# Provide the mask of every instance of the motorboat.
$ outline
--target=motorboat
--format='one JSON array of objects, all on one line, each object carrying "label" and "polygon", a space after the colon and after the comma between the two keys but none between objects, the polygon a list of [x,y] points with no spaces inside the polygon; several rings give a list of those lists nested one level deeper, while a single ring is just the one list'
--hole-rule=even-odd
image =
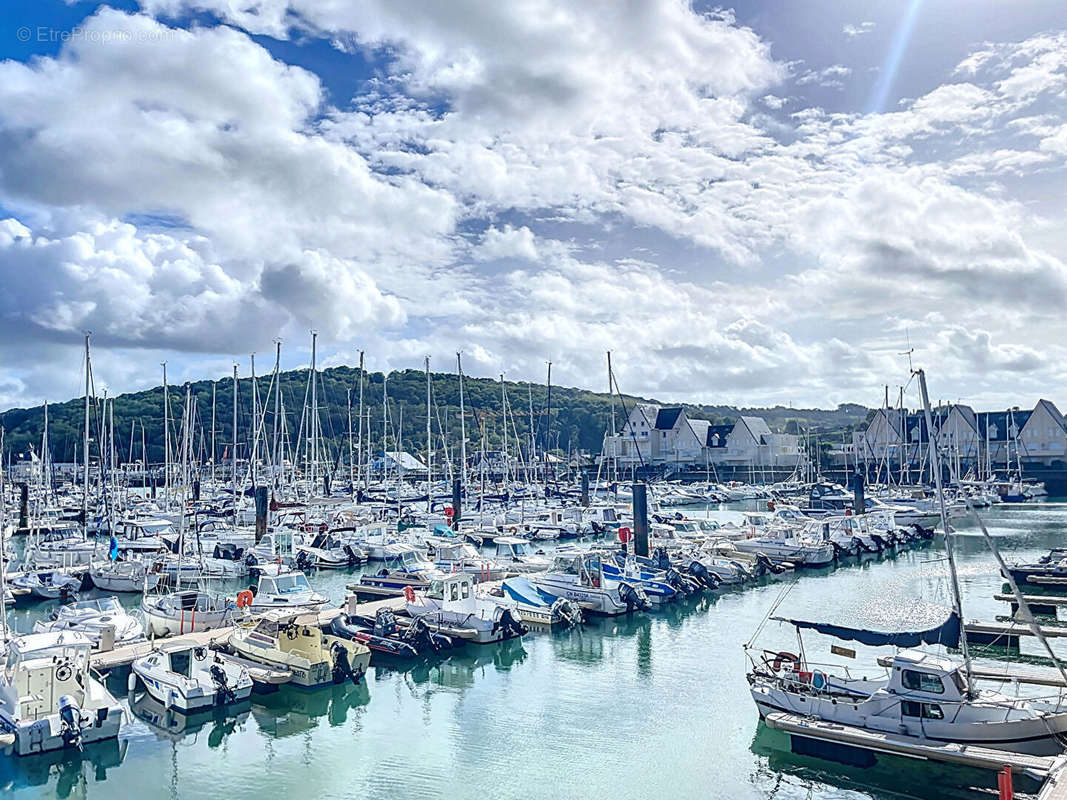
[{"label": "motorboat", "polygon": [[735,545],[739,550],[756,553],[760,553],[777,562],[788,562],[796,566],[813,567],[827,566],[833,563],[836,551],[830,542],[803,534],[799,528],[776,523],[760,526],[750,538],[736,540]]},{"label": "motorboat", "polygon": [[556,552],[552,566],[545,573],[532,573],[527,576],[531,584],[550,596],[574,601],[584,610],[597,614],[616,615],[635,610],[647,610],[651,608],[651,603],[641,588],[625,581],[605,581],[600,554],[581,550],[562,550]]},{"label": "motorboat", "polygon": [[422,555],[414,545],[406,544],[389,545],[384,565],[375,574],[363,574],[357,583],[350,586],[359,599],[372,599],[384,597],[395,597],[404,594],[407,587],[419,591],[426,589],[433,578],[440,577],[444,574]]},{"label": "motorboat", "polygon": [[144,629],[142,623],[126,611],[114,596],[94,599],[83,600],[61,606],[53,610],[48,621],[38,620],[34,625],[34,632],[63,631],[77,631],[89,637],[95,645],[99,645],[106,631],[110,629],[111,645],[116,646],[128,644],[144,640]]},{"label": "motorboat", "polygon": [[76,577],[69,573],[53,570],[40,570],[25,573],[10,580],[12,587],[29,591],[32,596],[44,600],[67,599],[74,598],[81,587],[81,579]]},{"label": "motorboat", "polygon": [[154,590],[159,583],[161,571],[153,564],[138,560],[117,560],[113,561],[98,561],[89,566],[89,575],[95,587],[105,592],[145,592]]},{"label": "motorboat", "polygon": [[164,647],[133,661],[131,671],[144,686],[149,695],[169,709],[185,714],[245,700],[252,694],[253,682],[247,670],[240,665],[225,659],[206,647]]},{"label": "motorboat", "polygon": [[254,662],[290,672],[292,684],[307,687],[341,683],[350,679],[357,683],[366,673],[371,657],[370,649],[363,643],[322,631],[316,613],[295,613],[291,611],[273,610],[264,613],[256,622],[237,626],[227,640],[229,647],[239,656]]},{"label": "motorboat", "polygon": [[500,580],[514,573],[490,558],[479,553],[471,544],[464,541],[457,541],[446,544],[437,544],[434,548],[432,555],[435,567],[443,572],[463,572],[476,577],[480,582]]},{"label": "motorboat", "polygon": [[1055,548],[1035,562],[1008,565],[1007,571],[1018,586],[1031,586],[1049,589],[1060,589],[1067,585],[1067,548]]},{"label": "motorboat", "polygon": [[349,569],[362,564],[367,560],[366,555],[356,544],[342,541],[330,533],[318,533],[309,545],[295,545],[296,563],[301,569]]},{"label": "motorboat", "polygon": [[405,611],[414,618],[421,618],[431,626],[464,631],[465,638],[480,644],[496,642],[524,635],[528,630],[518,619],[516,608],[479,596],[474,590],[475,582],[472,573],[458,572],[430,582],[429,587],[422,592],[406,591]]},{"label": "motorboat", "polygon": [[486,597],[491,600],[498,596],[506,598],[523,622],[546,626],[563,625],[569,627],[582,624],[584,617],[581,607],[574,601],[554,596],[535,586],[526,576],[521,575],[504,580],[499,589],[488,593]]},{"label": "motorboat", "polygon": [[668,581],[667,571],[656,570],[640,565],[632,555],[628,556],[619,553],[616,558],[616,564],[602,559],[602,571],[607,586],[624,583],[640,587],[654,605],[661,605],[676,599],[680,591]]},{"label": "motorboat", "polygon": [[509,536],[501,536],[496,538],[494,542],[495,548],[494,561],[503,568],[516,573],[539,572],[548,569],[551,565],[551,560],[543,555],[536,553],[528,540],[522,538]]},{"label": "motorboat", "polygon": [[328,602],[327,596],[314,592],[304,572],[283,567],[275,573],[265,572],[260,575],[258,585],[251,590],[253,597],[251,608],[252,613],[260,613],[273,609],[280,609],[292,611],[317,611]]},{"label": "motorboat", "polygon": [[0,727],[15,735],[13,750],[18,755],[28,755],[70,747],[81,749],[85,744],[117,737],[123,720],[123,708],[90,669],[89,661],[93,643],[89,637],[76,631],[57,631],[23,635],[10,640],[0,674]]}]

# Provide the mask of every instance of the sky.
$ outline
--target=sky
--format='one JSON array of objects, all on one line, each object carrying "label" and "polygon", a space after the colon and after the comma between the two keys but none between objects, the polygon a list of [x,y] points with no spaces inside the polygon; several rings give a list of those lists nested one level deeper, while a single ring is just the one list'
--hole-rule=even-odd
[{"label": "sky", "polygon": [[469,0],[149,0],[113,3],[6,0],[0,38],[0,409],[66,399],[81,393],[83,333],[91,331],[96,385],[115,393],[159,384],[164,360],[171,382],[249,372],[252,352],[260,375],[272,367],[275,340],[282,339],[282,368],[307,365],[315,329],[319,365],[355,364],[362,349],[369,369],[452,368],[461,350],[466,374],[541,381],[551,360],[554,383],[607,390],[605,352],[610,350],[621,391],[660,399],[743,405],[877,403],[908,381],[909,361],[927,370],[933,396],[983,406],[1028,405],[1045,396],[1065,406],[1067,274],[1067,14],[1061,1],[941,0],[765,0],[716,5],[665,0],[511,0],[506,3]]}]

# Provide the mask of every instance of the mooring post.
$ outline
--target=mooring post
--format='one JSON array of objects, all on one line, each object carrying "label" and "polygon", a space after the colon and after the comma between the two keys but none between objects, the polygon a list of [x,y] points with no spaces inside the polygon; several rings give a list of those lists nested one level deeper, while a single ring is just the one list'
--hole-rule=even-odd
[{"label": "mooring post", "polygon": [[23,529],[28,528],[29,524],[28,510],[29,498],[29,489],[28,484],[23,482],[19,484],[20,494],[19,517],[19,528]]},{"label": "mooring post", "polygon": [[649,533],[647,511],[647,486],[642,483],[634,483],[632,487],[634,528],[634,553],[638,556],[649,557]]},{"label": "mooring post", "polygon": [[255,491],[255,506],[256,512],[255,535],[255,540],[257,545],[266,533],[267,527],[268,499],[267,486],[258,486]]},{"label": "mooring post", "polygon": [[194,502],[199,502],[201,495],[201,484],[199,480],[194,480],[192,486],[192,494]]},{"label": "mooring post", "polygon": [[859,515],[865,513],[865,499],[864,488],[865,478],[861,473],[857,472],[853,475],[853,484],[854,502],[853,513]]},{"label": "mooring post", "polygon": [[460,479],[458,477],[453,480],[452,493],[452,505],[453,509],[452,524],[453,530],[459,530],[461,518],[462,518],[461,507],[462,492]]},{"label": "mooring post", "polygon": [[589,479],[587,473],[583,472],[581,482],[581,503],[582,507],[587,507],[590,505],[589,496]]}]

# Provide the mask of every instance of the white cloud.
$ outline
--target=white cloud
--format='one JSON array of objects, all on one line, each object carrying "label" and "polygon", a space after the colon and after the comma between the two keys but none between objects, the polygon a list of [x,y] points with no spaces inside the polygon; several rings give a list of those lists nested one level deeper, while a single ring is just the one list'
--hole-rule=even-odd
[{"label": "white cloud", "polygon": [[843,88],[844,84],[843,80],[852,74],[852,68],[839,64],[835,64],[818,70],[808,70],[801,74],[795,81],[797,85],[816,85],[826,88]]},{"label": "white cloud", "polygon": [[842,31],[844,35],[850,39],[865,35],[871,32],[875,29],[876,25],[873,21],[864,21],[857,24],[848,23],[844,25]]},{"label": "white cloud", "polygon": [[528,227],[524,226],[517,228],[506,224],[502,229],[492,226],[486,230],[479,245],[474,250],[473,255],[478,260],[493,260],[505,258],[521,258],[536,262],[538,253],[534,235]]}]

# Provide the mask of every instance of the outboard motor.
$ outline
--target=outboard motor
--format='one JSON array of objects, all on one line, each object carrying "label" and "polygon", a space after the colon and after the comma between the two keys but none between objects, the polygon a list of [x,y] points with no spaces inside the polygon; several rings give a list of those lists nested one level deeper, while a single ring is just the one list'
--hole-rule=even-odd
[{"label": "outboard motor", "polygon": [[640,587],[627,583],[620,583],[618,592],[620,599],[626,605],[628,613],[637,610],[647,611],[651,610],[652,606],[651,602],[644,591]]},{"label": "outboard motor", "polygon": [[396,635],[398,630],[398,625],[391,609],[383,608],[378,610],[375,618],[374,629],[374,635],[380,637],[391,637]]},{"label": "outboard motor", "polygon": [[666,571],[665,579],[667,583],[673,588],[682,594],[687,595],[691,594],[694,590],[688,581],[679,573],[677,569],[671,568]]},{"label": "outboard motor", "polygon": [[712,588],[710,573],[706,566],[697,560],[693,560],[688,566],[688,571],[691,577],[699,584],[705,588]]},{"label": "outboard motor", "polygon": [[331,651],[334,657],[334,662],[332,672],[332,679],[334,684],[340,684],[350,677],[354,683],[358,683],[361,676],[353,672],[348,656],[348,651],[339,643],[335,642],[331,647]]},{"label": "outboard motor", "polygon": [[505,638],[508,638],[525,635],[528,631],[527,627],[516,620],[509,609],[503,609],[496,627],[504,633]]},{"label": "outboard motor", "polygon": [[[415,617],[407,629],[401,636],[404,642],[413,648],[418,653],[431,652],[438,653],[443,643],[434,636],[425,620],[420,617]],[[379,612],[379,618],[384,611],[392,617],[392,612],[386,608]],[[376,618],[376,631],[378,622]]]},{"label": "outboard motor", "polygon": [[881,534],[874,533],[870,533],[871,538],[875,544],[876,552],[882,552],[887,548],[888,544]]},{"label": "outboard motor", "polygon": [[345,544],[343,547],[343,551],[347,557],[347,563],[350,568],[361,563],[362,559],[360,555],[355,551],[351,544]]},{"label": "outboard motor", "polygon": [[658,569],[665,571],[671,569],[671,562],[665,547],[661,547],[656,549],[655,553]]},{"label": "outboard motor", "polygon": [[551,607],[551,613],[556,616],[568,627],[572,627],[584,623],[584,615],[580,606],[568,599],[564,598],[558,598]]},{"label": "outboard motor", "polygon": [[296,561],[297,567],[303,571],[307,571],[313,568],[314,564],[314,561],[310,553],[305,550],[301,550],[297,555]]},{"label": "outboard motor", "polygon": [[786,568],[775,563],[765,554],[761,553],[756,553],[757,575],[764,575],[769,572],[773,574],[781,574],[786,571]]},{"label": "outboard motor", "polygon": [[59,698],[58,708],[62,724],[62,735],[65,745],[72,746],[82,749],[82,719],[81,710],[73,695],[64,695]]},{"label": "outboard motor", "polygon": [[226,674],[222,667],[217,663],[213,663],[208,670],[216,689],[216,705],[221,706],[235,701],[236,695],[233,689],[229,686]]}]

